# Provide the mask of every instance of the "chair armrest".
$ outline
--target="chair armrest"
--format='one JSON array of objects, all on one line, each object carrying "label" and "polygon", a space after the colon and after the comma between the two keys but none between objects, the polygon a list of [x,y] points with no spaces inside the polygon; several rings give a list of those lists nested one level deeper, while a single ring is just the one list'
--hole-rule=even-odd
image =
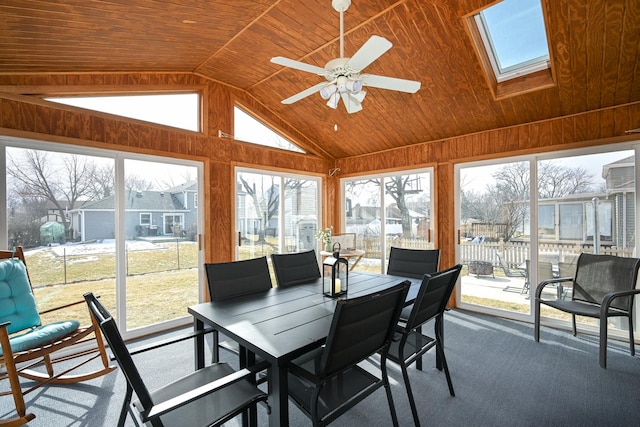
[{"label": "chair armrest", "polygon": [[633,289],[631,290],[613,292],[605,294],[601,303],[600,312],[600,317],[603,318],[609,310],[610,305],[613,300],[620,297],[629,296],[633,295],[640,294],[640,289]]},{"label": "chair armrest", "polygon": [[543,281],[538,284],[536,288],[535,297],[536,299],[540,299],[541,294],[543,290],[547,285],[564,283],[565,282],[573,282],[573,278],[567,277],[563,278],[555,278]]},{"label": "chair armrest", "polygon": [[265,369],[269,366],[268,362],[264,361],[255,365],[242,369],[217,380],[194,389],[155,405],[152,407],[147,415],[147,419],[154,417],[160,416],[177,408],[183,406],[211,393],[248,378]]},{"label": "chair armrest", "polygon": [[[208,328],[203,330],[187,332],[174,337],[163,340],[145,345],[130,351],[130,355],[135,355],[159,348],[176,343],[183,341],[213,332],[215,330],[212,328]],[[110,359],[114,360],[114,356]]]},{"label": "chair armrest", "polygon": [[85,304],[87,303],[83,300],[82,300],[70,303],[60,306],[41,311],[38,313],[41,315],[56,311],[70,307],[81,304]]}]

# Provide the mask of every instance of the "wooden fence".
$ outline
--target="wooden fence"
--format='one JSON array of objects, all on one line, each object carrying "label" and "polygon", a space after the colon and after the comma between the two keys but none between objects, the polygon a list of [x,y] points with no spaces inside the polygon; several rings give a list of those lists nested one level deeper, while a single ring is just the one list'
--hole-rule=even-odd
[{"label": "wooden fence", "polygon": [[[495,266],[499,267],[499,263],[496,255],[497,252],[501,254],[504,261],[510,267],[517,267],[525,263],[526,259],[530,259],[530,242],[502,242],[476,243],[465,242],[460,245],[460,262],[466,264],[471,261],[486,261],[490,262]],[[560,261],[565,262],[570,262],[578,257],[581,252],[593,253],[593,246],[589,245],[585,246],[578,244],[540,243],[538,246],[538,256],[539,260],[552,262],[556,263]],[[628,257],[633,256],[633,249],[601,248],[600,253]]]}]

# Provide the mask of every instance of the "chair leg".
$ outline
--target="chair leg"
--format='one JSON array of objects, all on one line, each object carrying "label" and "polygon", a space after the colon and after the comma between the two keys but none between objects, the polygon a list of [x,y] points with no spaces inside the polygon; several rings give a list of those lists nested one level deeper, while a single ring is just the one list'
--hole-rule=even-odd
[{"label": "chair leg", "polygon": [[381,372],[384,382],[384,386],[386,393],[391,415],[392,421],[394,427],[399,427],[397,415],[391,392],[391,388],[390,385],[387,371],[386,366],[386,357],[381,360]]},{"label": "chair leg", "polygon": [[631,314],[628,317],[629,340],[630,344],[630,354],[631,356],[635,356],[635,346],[634,339],[633,322],[633,318]]},{"label": "chair leg", "polygon": [[212,363],[218,363],[219,361],[219,335],[217,330],[212,331]]},{"label": "chair leg", "polygon": [[401,364],[401,369],[406,389],[415,426],[418,427],[420,426],[420,423],[415,402],[413,395],[412,390],[410,383],[406,365],[403,361]]},{"label": "chair leg", "polygon": [[573,314],[572,314],[572,318],[573,334],[575,337],[577,334],[576,316],[577,315]]},{"label": "chair leg", "polygon": [[604,318],[600,318],[600,332],[599,355],[599,363],[602,368],[606,369],[607,345],[607,318],[605,315]]},{"label": "chair leg", "polygon": [[539,343],[540,333],[540,304],[539,300],[536,299],[534,307],[534,340]]},{"label": "chair leg", "polygon": [[[23,425],[34,419],[35,415],[31,413],[26,413],[26,407],[17,371],[14,360],[14,356],[10,345],[8,333],[6,327],[0,327],[0,345],[3,351],[4,365],[9,382],[11,393],[14,401],[17,417],[10,420],[6,420],[7,425],[12,426],[18,426]],[[4,422],[0,420],[0,424],[4,424]]]},{"label": "chair leg", "polygon": [[440,355],[448,386],[451,396],[455,398],[455,393],[452,384],[452,382],[449,371],[445,356],[441,334],[440,334],[438,330],[438,334],[436,337],[436,353]]},{"label": "chair leg", "polygon": [[120,427],[124,427],[127,415],[129,408],[129,404],[131,400],[132,396],[132,390],[131,386],[130,386],[127,381],[127,387],[124,400],[122,406],[117,426]]},{"label": "chair leg", "polygon": [[[422,347],[422,325],[421,325],[416,328],[417,335],[416,333],[415,336],[415,348],[417,349]],[[416,369],[418,370],[422,370],[422,354],[416,361]]]}]

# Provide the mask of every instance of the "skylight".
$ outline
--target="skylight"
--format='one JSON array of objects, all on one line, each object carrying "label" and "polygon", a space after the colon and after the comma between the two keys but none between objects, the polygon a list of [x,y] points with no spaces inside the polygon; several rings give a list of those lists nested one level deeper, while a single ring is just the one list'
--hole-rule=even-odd
[{"label": "skylight", "polygon": [[498,83],[503,81],[549,68],[549,54],[542,8],[540,0],[504,0],[482,11],[474,16],[479,31]]}]

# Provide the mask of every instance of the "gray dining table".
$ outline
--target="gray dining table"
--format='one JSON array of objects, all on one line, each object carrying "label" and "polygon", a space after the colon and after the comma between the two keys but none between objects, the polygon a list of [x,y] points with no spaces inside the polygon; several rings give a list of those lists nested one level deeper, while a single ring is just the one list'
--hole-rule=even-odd
[{"label": "gray dining table", "polygon": [[[268,362],[267,378],[268,384],[268,400],[270,408],[269,426],[289,426],[287,371],[287,364],[297,357],[324,344],[328,334],[337,300],[323,295],[321,278],[313,282],[284,288],[273,288],[267,291],[217,302],[208,302],[190,306],[187,311],[193,316],[195,331],[210,327],[239,343],[240,347],[249,355],[249,364],[254,355]],[[412,284],[407,300],[408,305],[416,298],[421,280],[396,276],[351,271],[349,275],[348,299],[386,289],[405,280],[410,280]],[[195,342],[195,368],[199,369],[205,366],[204,339],[201,335]],[[247,363],[245,357],[240,363]]]}]

